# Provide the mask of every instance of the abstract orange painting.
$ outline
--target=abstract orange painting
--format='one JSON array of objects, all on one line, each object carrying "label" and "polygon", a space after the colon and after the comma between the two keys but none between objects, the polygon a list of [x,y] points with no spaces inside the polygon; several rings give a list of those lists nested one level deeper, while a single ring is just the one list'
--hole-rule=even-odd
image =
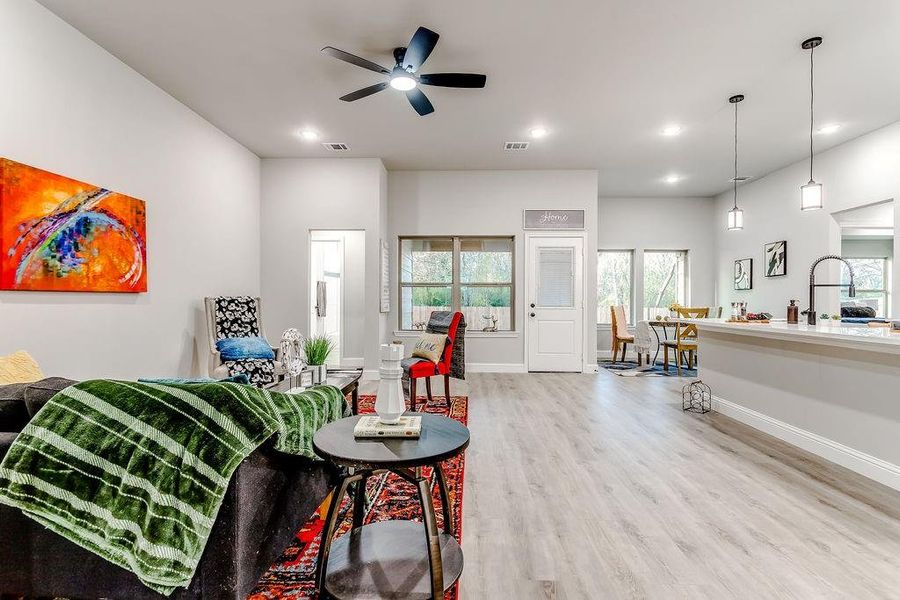
[{"label": "abstract orange painting", "polygon": [[147,292],[146,222],[145,203],[138,199],[9,160],[0,157],[0,290],[100,292]]}]

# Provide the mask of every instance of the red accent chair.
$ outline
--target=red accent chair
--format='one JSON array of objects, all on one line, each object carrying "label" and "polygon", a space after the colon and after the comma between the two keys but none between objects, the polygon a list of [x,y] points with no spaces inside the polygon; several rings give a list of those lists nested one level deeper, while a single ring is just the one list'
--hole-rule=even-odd
[{"label": "red accent chair", "polygon": [[447,334],[448,340],[441,359],[437,364],[427,361],[422,361],[412,364],[409,369],[410,387],[410,402],[412,411],[416,411],[416,379],[425,378],[427,398],[428,402],[432,402],[431,381],[429,377],[443,375],[444,379],[444,387],[446,400],[449,407],[450,392],[449,387],[450,371],[453,349],[459,324],[463,316],[461,312],[456,312],[453,317]]}]

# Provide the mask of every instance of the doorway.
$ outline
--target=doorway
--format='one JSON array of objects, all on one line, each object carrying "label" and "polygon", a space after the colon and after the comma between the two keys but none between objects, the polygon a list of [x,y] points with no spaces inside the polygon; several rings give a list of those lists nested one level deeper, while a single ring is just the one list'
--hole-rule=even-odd
[{"label": "doorway", "polygon": [[326,363],[333,366],[356,366],[362,363],[361,333],[364,307],[363,303],[365,264],[365,231],[323,230],[311,230],[310,236],[309,301],[309,333],[329,336],[334,344],[334,348]]},{"label": "doorway", "polygon": [[583,253],[584,237],[559,237],[531,236],[527,238],[526,292],[526,311],[527,367],[529,371],[566,372],[581,372],[583,368],[583,321],[584,317],[583,296]]}]

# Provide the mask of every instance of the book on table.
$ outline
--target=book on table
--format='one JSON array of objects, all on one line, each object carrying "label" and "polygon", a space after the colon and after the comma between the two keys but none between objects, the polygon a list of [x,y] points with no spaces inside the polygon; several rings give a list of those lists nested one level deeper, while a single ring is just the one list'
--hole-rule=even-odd
[{"label": "book on table", "polygon": [[354,427],[354,437],[359,438],[418,438],[421,434],[421,416],[401,416],[399,422],[395,424],[385,424],[381,422],[378,416],[362,416]]}]

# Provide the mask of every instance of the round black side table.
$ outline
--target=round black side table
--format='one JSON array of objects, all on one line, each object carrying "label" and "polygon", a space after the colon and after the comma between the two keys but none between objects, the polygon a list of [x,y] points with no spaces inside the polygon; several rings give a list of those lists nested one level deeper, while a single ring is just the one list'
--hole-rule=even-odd
[{"label": "round black side table", "polygon": [[[317,455],[347,469],[335,486],[322,534],[316,570],[316,588],[320,595],[341,600],[357,598],[383,598],[419,600],[443,598],[443,593],[453,585],[462,573],[464,555],[454,536],[454,526],[447,488],[441,462],[460,454],[469,445],[469,430],[456,421],[443,416],[423,413],[406,413],[423,417],[420,439],[355,439],[353,430],[360,417],[349,417],[325,426],[314,434],[313,447]],[[369,477],[385,471],[393,472],[417,487],[425,525],[416,522],[393,520],[363,525],[366,481]],[[354,485],[352,531],[333,541],[341,501]],[[444,520],[443,532],[438,531],[430,483],[421,473],[424,466],[432,467],[439,486]]]}]

